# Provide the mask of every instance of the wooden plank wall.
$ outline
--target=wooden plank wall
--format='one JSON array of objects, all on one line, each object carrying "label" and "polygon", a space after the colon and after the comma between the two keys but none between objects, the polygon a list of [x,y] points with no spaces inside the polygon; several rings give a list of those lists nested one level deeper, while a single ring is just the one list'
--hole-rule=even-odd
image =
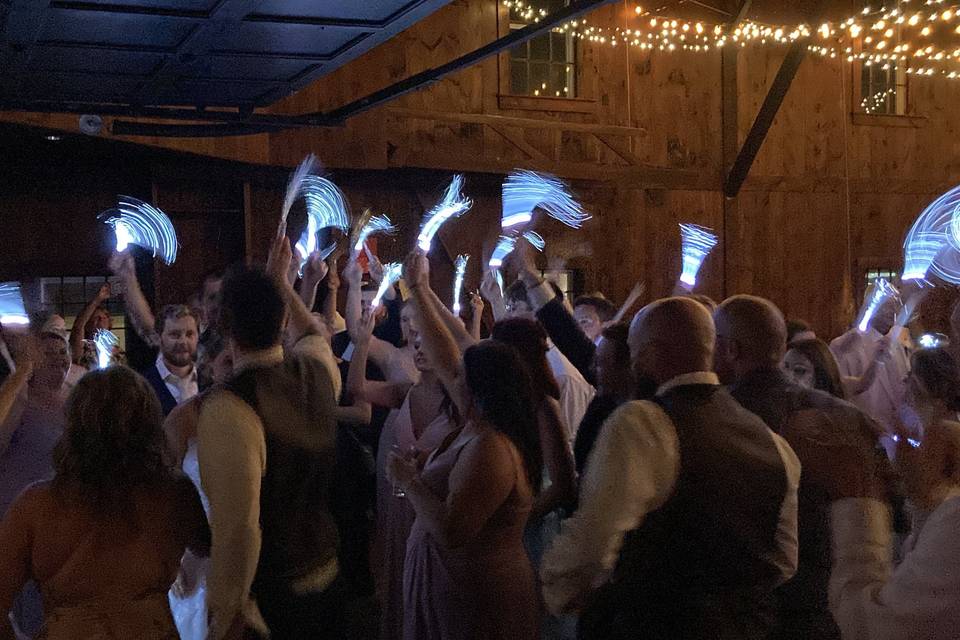
[{"label": "wooden plank wall", "polygon": [[[315,151],[342,182],[357,208],[374,205],[400,219],[412,234],[421,211],[453,171],[466,171],[476,209],[445,238],[450,252],[478,253],[495,233],[499,178],[516,165],[549,170],[571,179],[595,218],[583,232],[573,234],[549,224],[543,225],[550,248],[586,270],[586,285],[621,299],[637,279],[646,279],[654,296],[669,293],[679,268],[677,221],[697,222],[717,228],[723,240],[703,271],[702,290],[715,298],[743,291],[771,297],[788,315],[806,318],[823,335],[838,334],[850,320],[863,269],[872,265],[897,266],[904,229],[924,205],[960,180],[959,84],[938,78],[910,78],[910,118],[852,116],[854,70],[848,63],[815,57],[805,60],[738,199],[725,207],[722,195],[722,86],[719,52],[648,54],[629,48],[580,44],[579,100],[519,98],[503,94],[505,56],[484,62],[349,121],[344,128],[297,130],[245,138],[209,140],[135,139],[141,143],[220,158],[289,167]],[[276,113],[302,113],[334,107],[492,41],[505,30],[505,9],[493,0],[457,0],[375,50],[271,108]],[[751,47],[738,53],[736,102],[738,139],[745,137],[783,57],[783,49]],[[264,221],[275,208],[281,183],[244,180],[247,251],[257,257],[274,227]],[[634,4],[623,2],[590,14],[593,25],[628,26]],[[75,116],[0,114],[2,119],[75,131]],[[395,247],[410,246],[408,236]]]}]

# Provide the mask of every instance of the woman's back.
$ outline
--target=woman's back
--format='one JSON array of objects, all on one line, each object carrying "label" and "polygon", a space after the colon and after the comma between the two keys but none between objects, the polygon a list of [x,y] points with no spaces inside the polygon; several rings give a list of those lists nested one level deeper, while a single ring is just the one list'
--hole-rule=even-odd
[{"label": "woman's back", "polygon": [[[115,515],[97,514],[87,506],[55,494],[48,482],[30,488],[13,507],[0,533],[0,539],[6,547],[0,561],[11,572],[23,571],[36,581],[45,600],[45,628],[40,638],[178,638],[167,602],[167,592],[176,576],[180,560],[188,543],[202,536],[205,525],[200,499],[188,478],[178,477],[152,489],[133,489],[130,504]],[[0,592],[0,606],[7,595]]]}]

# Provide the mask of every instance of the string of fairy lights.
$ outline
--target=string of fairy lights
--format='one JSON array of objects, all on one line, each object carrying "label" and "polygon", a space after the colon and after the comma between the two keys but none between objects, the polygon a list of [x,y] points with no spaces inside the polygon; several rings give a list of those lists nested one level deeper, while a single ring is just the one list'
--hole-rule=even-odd
[{"label": "string of fairy lights", "polygon": [[[686,20],[665,15],[668,10],[682,4],[682,0],[673,5],[650,10],[637,6],[631,16],[632,23],[621,27],[604,27],[589,23],[587,17],[571,20],[556,27],[553,31],[595,44],[611,46],[632,46],[642,50],[668,52],[681,51],[706,52],[729,46],[778,45],[806,42],[810,51],[823,57],[844,58],[849,62],[860,61],[866,66],[879,65],[884,69],[904,67],[907,74],[926,76],[940,75],[952,79],[960,78],[960,2],[944,0],[900,0],[895,7],[866,8],[859,14],[838,22],[825,22],[817,26],[804,24],[780,25],[766,24],[749,20],[733,25]],[[510,11],[511,18],[527,23],[536,22],[549,15],[548,11],[527,0],[500,0]]]}]

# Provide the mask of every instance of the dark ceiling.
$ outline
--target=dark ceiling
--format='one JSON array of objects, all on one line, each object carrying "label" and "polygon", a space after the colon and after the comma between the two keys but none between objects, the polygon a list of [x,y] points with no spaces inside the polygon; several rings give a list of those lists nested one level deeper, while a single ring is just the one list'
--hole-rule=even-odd
[{"label": "dark ceiling", "polygon": [[0,0],[0,110],[6,105],[57,106],[67,104],[109,104],[146,106],[231,107],[243,109],[269,105],[387,40],[449,2],[443,0]]}]

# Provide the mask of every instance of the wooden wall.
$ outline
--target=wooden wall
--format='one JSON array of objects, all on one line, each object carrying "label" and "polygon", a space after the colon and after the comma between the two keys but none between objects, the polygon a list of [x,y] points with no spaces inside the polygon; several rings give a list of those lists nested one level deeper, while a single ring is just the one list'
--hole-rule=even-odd
[{"label": "wooden wall", "polygon": [[[543,224],[549,247],[586,271],[586,285],[621,299],[637,279],[646,279],[654,296],[669,293],[679,270],[677,221],[697,222],[717,228],[723,241],[703,269],[702,291],[717,298],[742,291],[770,297],[789,315],[808,319],[823,336],[839,333],[849,321],[866,266],[898,266],[903,232],[924,205],[960,180],[960,140],[957,136],[960,84],[939,78],[909,78],[909,117],[877,117],[854,114],[852,86],[856,70],[843,61],[810,57],[803,64],[740,195],[734,202],[723,199],[724,131],[736,146],[745,137],[785,53],[782,49],[752,46],[736,54],[736,78],[723,80],[721,52],[649,54],[631,48],[580,44],[581,99],[565,100],[509,97],[504,88],[505,56],[489,60],[349,121],[344,128],[295,130],[245,138],[206,140],[136,139],[139,143],[243,162],[292,167],[308,152],[317,152],[350,196],[355,208],[374,206],[403,221],[406,237],[384,248],[388,257],[398,256],[410,243],[421,210],[440,192],[451,171],[467,172],[468,189],[478,202],[474,211],[444,234],[447,251],[478,254],[496,231],[499,180],[516,165],[552,171],[570,179],[595,218],[582,232],[574,233]],[[379,48],[272,107],[274,113],[301,113],[332,108],[485,44],[505,30],[505,10],[493,0],[457,0]],[[229,196],[196,194],[192,210],[235,206],[237,187],[245,210],[245,245],[255,256],[273,229],[282,178],[234,179]],[[75,116],[0,114],[1,119],[75,131]],[[634,4],[623,2],[592,13],[593,24],[627,26]]]}]

